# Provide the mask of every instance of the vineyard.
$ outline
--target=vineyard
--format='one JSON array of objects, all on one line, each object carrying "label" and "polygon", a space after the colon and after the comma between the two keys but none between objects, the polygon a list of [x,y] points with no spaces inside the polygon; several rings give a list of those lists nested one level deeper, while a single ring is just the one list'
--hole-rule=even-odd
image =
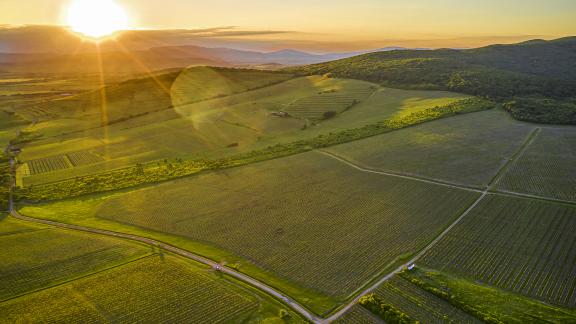
[{"label": "vineyard", "polygon": [[[93,175],[79,175],[75,178],[52,183],[47,183],[44,177],[36,180],[43,185],[18,189],[17,198],[34,201],[55,200],[75,196],[126,188],[146,183],[152,183],[191,175],[203,171],[233,167],[300,153],[366,138],[431,121],[452,116],[493,109],[493,102],[477,98],[470,98],[454,102],[446,106],[430,108],[415,112],[400,118],[394,118],[358,128],[342,130],[282,144],[271,145],[261,149],[243,152],[223,158],[194,160],[188,160],[176,159],[180,162],[166,164],[157,168],[142,168],[138,165]],[[27,187],[33,182],[25,182]]]},{"label": "vineyard", "polygon": [[[279,310],[277,305],[220,277],[206,269],[170,256],[155,256],[144,259],[57,287],[31,294],[0,304],[0,313],[4,314],[0,322],[8,323],[17,321],[34,322],[68,322],[72,319],[76,322],[88,322],[139,323],[143,322],[166,323],[217,323],[240,322],[278,316]],[[296,315],[288,313],[294,321],[298,322]]]},{"label": "vineyard", "polygon": [[67,155],[68,158],[74,167],[93,164],[104,161],[104,159],[99,155],[98,155],[91,151],[79,151],[81,152],[76,152],[68,154]]},{"label": "vineyard", "polygon": [[499,109],[444,119],[387,134],[328,148],[328,151],[368,168],[410,174],[479,187],[483,187],[487,185],[502,165],[523,142],[533,127],[516,122]]},{"label": "vineyard", "polygon": [[354,84],[347,88],[337,89],[330,89],[319,92],[311,96],[297,100],[289,105],[285,110],[290,115],[297,118],[313,120],[319,120],[332,118],[360,103],[374,92],[377,88],[376,86],[367,84]]},{"label": "vineyard", "polygon": [[501,190],[535,195],[576,202],[576,148],[576,131],[565,129],[559,130],[543,129],[526,151],[499,182],[497,188]]},{"label": "vineyard", "polygon": [[[498,324],[507,323],[574,323],[576,319],[576,310],[568,308],[562,308],[483,284],[479,282],[466,279],[435,270],[426,269],[418,267],[410,271],[405,271],[399,274],[403,281],[424,293],[444,303],[469,314],[468,319],[472,316],[486,323]],[[463,321],[455,320],[457,324]],[[453,316],[446,319],[453,320]]]},{"label": "vineyard", "polygon": [[433,268],[458,274],[539,300],[566,307],[576,307],[576,207],[533,200],[489,195],[456,227],[434,248],[427,253],[421,262]]},{"label": "vineyard", "polygon": [[29,161],[27,163],[29,172],[33,175],[51,172],[54,171],[66,169],[73,167],[69,159],[65,156],[52,156],[54,157],[49,157],[41,159]]},{"label": "vineyard", "polygon": [[384,324],[384,322],[373,314],[370,311],[359,305],[354,305],[351,309],[347,311],[344,315],[333,323],[340,324]]},{"label": "vineyard", "polygon": [[69,201],[22,209],[23,214],[45,216],[44,210],[57,219],[62,214],[72,221],[78,210],[82,210],[83,217],[90,213],[96,217],[188,238],[193,241],[205,242],[238,255],[297,284],[334,296],[345,297],[392,263],[423,247],[477,198],[477,194],[455,189],[383,176],[377,177],[358,172],[346,165],[317,153],[312,152],[300,155],[197,176],[105,198],[98,204],[88,201]]},{"label": "vineyard", "polygon": [[412,318],[423,323],[444,323],[448,322],[459,323],[483,323],[481,321],[458,308],[455,307],[446,301],[434,295],[419,288],[403,278],[396,276],[379,287],[374,293],[383,300],[382,301],[399,309]]},{"label": "vineyard", "polygon": [[0,301],[10,299],[42,288],[51,286],[126,262],[147,254],[149,250],[139,245],[126,243],[121,241],[53,229],[31,226],[18,222],[4,220],[0,225],[0,245],[8,248],[0,249],[0,257],[2,261],[0,265]]}]

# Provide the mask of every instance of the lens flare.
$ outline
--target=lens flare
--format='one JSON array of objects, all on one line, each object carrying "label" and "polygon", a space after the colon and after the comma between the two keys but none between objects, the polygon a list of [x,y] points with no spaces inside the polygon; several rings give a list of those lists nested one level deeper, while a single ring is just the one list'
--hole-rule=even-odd
[{"label": "lens flare", "polygon": [[106,37],[118,31],[123,30],[128,28],[128,18],[123,8],[113,0],[74,0],[67,9],[67,22],[73,31],[95,39]]}]

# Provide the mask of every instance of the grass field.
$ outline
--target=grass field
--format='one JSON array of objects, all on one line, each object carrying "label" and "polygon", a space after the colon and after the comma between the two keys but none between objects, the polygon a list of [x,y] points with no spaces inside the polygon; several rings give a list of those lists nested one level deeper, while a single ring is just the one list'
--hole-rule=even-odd
[{"label": "grass field", "polygon": [[0,222],[0,245],[4,247],[0,251],[0,257],[2,261],[0,265],[0,302],[9,299],[40,289],[56,285],[142,257],[150,253],[151,249],[142,245],[104,238],[27,224],[9,218]]},{"label": "grass field", "polygon": [[305,154],[202,175],[122,194],[25,207],[21,210],[24,214],[93,226],[115,226],[110,221],[175,235],[223,249],[250,261],[259,267],[299,285],[338,298],[345,298],[391,264],[422,248],[476,199],[478,194],[445,187],[384,176],[378,177],[357,171],[342,163],[318,153],[312,152]]},{"label": "grass field", "polygon": [[499,182],[497,188],[501,190],[535,195],[576,202],[576,130],[568,128],[561,129],[543,129],[523,154]]},{"label": "grass field", "polygon": [[6,112],[0,109],[0,152],[3,152],[8,145],[10,140],[18,135],[18,130],[24,127],[24,122],[17,117]]},{"label": "grass field", "polygon": [[422,323],[444,323],[448,322],[459,323],[483,323],[480,320],[452,305],[448,302],[434,295],[419,288],[403,278],[396,276],[382,285],[374,293],[383,300],[382,301],[395,307],[409,316],[409,317]]},{"label": "grass field", "polygon": [[276,72],[253,70],[227,69],[220,68],[216,69],[211,67],[194,67],[182,70],[170,88],[170,95],[174,106],[179,106],[191,103],[219,97],[227,96],[283,82],[294,77],[292,74]]},{"label": "grass field", "polygon": [[401,277],[413,284],[414,289],[419,289],[424,292],[437,297],[441,300],[463,310],[484,322],[491,323],[574,323],[576,319],[576,311],[572,308],[562,308],[554,306],[516,294],[508,292],[476,282],[433,270],[417,268],[409,272],[402,273]]},{"label": "grass field", "polygon": [[484,187],[491,181],[502,166],[522,144],[534,126],[515,121],[500,109],[476,113],[439,120],[387,134],[328,148],[327,151],[364,166],[373,169],[410,174],[478,187]]},{"label": "grass field", "polygon": [[567,307],[576,307],[576,207],[527,199],[489,195],[459,224],[436,246],[425,255],[421,262],[433,268],[454,273],[498,287],[551,303]]}]

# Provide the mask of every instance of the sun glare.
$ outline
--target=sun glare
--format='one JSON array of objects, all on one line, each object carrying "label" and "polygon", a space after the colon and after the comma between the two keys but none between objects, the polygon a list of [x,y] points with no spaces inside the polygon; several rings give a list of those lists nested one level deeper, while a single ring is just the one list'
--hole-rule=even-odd
[{"label": "sun glare", "polygon": [[67,9],[67,22],[73,31],[95,39],[106,37],[118,31],[123,30],[128,28],[128,18],[123,8],[113,0],[74,0]]}]

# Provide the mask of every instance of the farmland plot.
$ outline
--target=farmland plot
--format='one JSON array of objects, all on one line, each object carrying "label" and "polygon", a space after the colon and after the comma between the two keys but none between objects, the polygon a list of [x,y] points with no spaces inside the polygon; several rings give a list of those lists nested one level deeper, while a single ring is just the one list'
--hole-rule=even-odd
[{"label": "farmland plot", "polygon": [[93,164],[104,161],[104,159],[99,155],[98,155],[91,151],[81,151],[79,152],[75,152],[67,154],[68,157],[72,164],[76,167],[86,165]]},{"label": "farmland plot", "polygon": [[123,263],[129,260],[141,257],[147,254],[151,251],[140,244],[133,244],[122,241],[109,239],[44,227],[32,226],[11,220],[4,220],[0,225],[0,246],[5,247],[0,250],[0,301],[5,300],[43,288],[51,286]]},{"label": "farmland plot", "polygon": [[83,220],[91,213],[97,219],[91,226],[98,226],[96,221],[108,220],[170,234],[211,245],[240,256],[258,266],[294,283],[332,296],[345,297],[392,263],[422,248],[475,200],[478,195],[457,189],[383,176],[375,176],[357,171],[342,163],[315,152],[197,176],[126,193],[99,198],[96,202],[92,199],[70,201],[23,208],[22,213],[57,219],[66,214],[66,221]]},{"label": "farmland plot", "polygon": [[423,323],[445,323],[451,321],[458,323],[482,323],[481,321],[448,303],[447,301],[440,298],[415,286],[408,281],[399,277],[394,277],[378,288],[375,292],[384,302],[397,308],[402,311],[410,317]]},{"label": "farmland plot", "polygon": [[[238,286],[195,264],[169,256],[154,255],[141,260],[57,287],[28,295],[0,304],[0,313],[4,314],[0,322],[10,323],[15,321],[48,322],[136,323],[240,323],[254,317],[263,308],[273,308],[278,315],[279,310],[254,293]],[[292,318],[298,322],[297,317],[292,314]]]},{"label": "farmland plot", "polygon": [[526,151],[511,167],[498,184],[497,188],[501,190],[536,195],[563,200],[576,201],[576,129],[543,129]]},{"label": "farmland plot", "polygon": [[54,157],[49,157],[41,159],[31,161],[27,162],[30,174],[40,174],[60,170],[71,168],[72,166],[66,156],[52,156]]},{"label": "farmland plot", "polygon": [[505,162],[518,149],[534,127],[514,121],[503,111],[493,110],[444,119],[354,142],[328,148],[327,151],[369,168],[386,171],[410,174],[452,182],[480,187],[486,186]]},{"label": "farmland plot", "polygon": [[285,110],[292,116],[305,119],[316,120],[328,119],[334,117],[338,114],[360,103],[376,90],[378,86],[359,83],[357,84],[351,84],[347,87],[339,89],[329,89],[307,97],[297,100],[288,106]]},{"label": "farmland plot", "polygon": [[384,324],[384,321],[383,321],[373,314],[368,310],[359,304],[355,305],[336,321],[333,323],[340,324],[369,324],[367,323],[376,324]]},{"label": "farmland plot", "polygon": [[576,207],[527,199],[489,195],[459,224],[442,240],[424,256],[421,262],[434,268],[451,272],[480,280],[485,283],[551,303],[567,307],[576,307]]}]

